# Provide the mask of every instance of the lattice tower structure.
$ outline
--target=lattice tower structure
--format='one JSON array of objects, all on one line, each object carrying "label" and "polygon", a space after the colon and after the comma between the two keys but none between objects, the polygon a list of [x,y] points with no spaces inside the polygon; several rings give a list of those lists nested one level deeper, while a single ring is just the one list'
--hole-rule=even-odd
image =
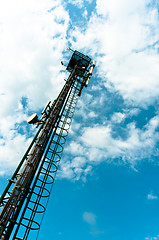
[{"label": "lattice tower structure", "polygon": [[33,140],[9,182],[0,199],[0,206],[2,209],[0,215],[0,240],[6,240],[10,239],[15,240],[37,239],[39,233],[40,227],[49,199],[56,174],[60,163],[61,157],[73,116],[78,98],[81,94],[83,87],[87,87],[90,78],[92,74],[95,63],[88,57],[77,51],[73,51],[72,56],[66,69],[70,72],[70,74],[64,86],[56,100],[51,105],[51,102],[47,105],[42,113],[40,121],[35,113],[29,122],[39,126],[39,130]]}]

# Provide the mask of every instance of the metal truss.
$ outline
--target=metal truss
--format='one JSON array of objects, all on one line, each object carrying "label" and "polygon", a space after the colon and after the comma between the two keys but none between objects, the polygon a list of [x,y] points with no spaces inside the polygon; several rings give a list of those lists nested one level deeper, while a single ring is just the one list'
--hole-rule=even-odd
[{"label": "metal truss", "polygon": [[61,158],[61,157],[68,133],[77,102],[78,98],[80,95],[83,87],[90,76],[88,73],[88,66],[90,66],[90,58],[74,50],[74,53],[66,70],[70,71],[70,75],[58,97],[51,106],[49,105],[45,109],[42,120],[37,123],[41,125],[37,133],[15,172],[9,182],[5,190],[0,199],[0,206],[2,206],[2,210],[0,214],[0,239],[9,240],[7,239],[17,240],[28,239],[28,236],[35,240],[39,232],[40,227],[48,202]]}]

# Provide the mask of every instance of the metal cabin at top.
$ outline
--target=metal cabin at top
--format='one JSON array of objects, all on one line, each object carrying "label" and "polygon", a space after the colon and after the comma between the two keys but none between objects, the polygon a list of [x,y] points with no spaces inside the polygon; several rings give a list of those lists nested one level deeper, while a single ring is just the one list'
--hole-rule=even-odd
[{"label": "metal cabin at top", "polygon": [[83,54],[75,50],[72,56],[66,69],[67,70],[70,72],[74,69],[77,64],[78,66],[78,68],[76,70],[76,74],[80,76],[84,75],[90,63],[91,59],[87,56],[86,56]]},{"label": "metal cabin at top", "polygon": [[70,74],[56,100],[48,103],[42,112],[41,118],[39,119],[38,115],[34,113],[28,120],[28,124],[35,124],[39,129],[23,157],[0,198],[0,205],[1,209],[0,218],[0,240],[9,240],[7,239],[18,240],[35,239],[39,233],[40,227],[49,199],[56,174],[60,163],[61,157],[76,106],[78,98],[81,94],[83,87],[87,87],[95,65],[95,62],[88,57],[81,53],[68,48],[68,49],[74,51],[66,69]]},{"label": "metal cabin at top", "polygon": [[[78,94],[78,96],[80,96],[83,88],[84,86],[87,87],[91,76],[92,76],[93,70],[95,66],[95,62],[94,59],[91,63],[91,58],[75,50],[76,51],[74,51],[70,48],[68,48],[68,50],[72,50],[74,52],[73,54],[66,69],[66,70],[70,72],[76,69],[75,71],[76,77],[78,76],[83,78]],[[78,81],[78,77],[76,80]],[[89,70],[88,68],[89,66]]]}]

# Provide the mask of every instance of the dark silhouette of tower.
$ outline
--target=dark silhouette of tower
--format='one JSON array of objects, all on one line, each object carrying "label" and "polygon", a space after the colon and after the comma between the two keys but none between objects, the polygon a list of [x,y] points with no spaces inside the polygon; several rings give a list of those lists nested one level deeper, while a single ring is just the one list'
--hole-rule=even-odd
[{"label": "dark silhouette of tower", "polygon": [[95,65],[95,62],[88,57],[77,51],[73,51],[71,48],[67,48],[73,52],[72,56],[66,68],[66,69],[70,74],[58,97],[53,103],[49,102],[44,109],[42,113],[42,117],[39,119],[37,114],[33,114],[28,120],[28,123],[37,125],[39,129],[37,133],[17,168],[0,198],[0,205],[2,209],[0,215],[0,240],[4,239],[6,240],[11,239],[20,240],[28,239],[28,235],[32,239],[36,239],[37,233],[39,233],[40,226],[45,212],[58,167],[66,140],[78,98],[81,94],[83,87],[87,87]]}]

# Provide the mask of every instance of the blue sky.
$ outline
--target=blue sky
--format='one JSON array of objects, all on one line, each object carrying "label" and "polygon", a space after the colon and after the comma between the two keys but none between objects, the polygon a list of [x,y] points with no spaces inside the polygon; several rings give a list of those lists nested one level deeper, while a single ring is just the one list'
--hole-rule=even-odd
[{"label": "blue sky", "polygon": [[60,62],[62,59],[66,64],[71,54],[65,49],[69,46],[89,56],[96,61],[96,67],[88,88],[84,90],[78,103],[63,155],[60,167],[38,239],[51,239],[64,240],[79,239],[142,240],[159,240],[159,231],[158,227],[159,217],[159,186],[158,182],[159,110],[158,94],[159,90],[159,32],[158,28],[159,20],[158,10],[159,5],[158,1],[144,0],[68,0],[27,0],[1,1],[0,16],[0,103],[0,195],[7,183],[6,179],[10,177],[27,148],[36,131],[34,127],[28,126],[26,120],[32,113],[41,111],[47,102],[56,98],[64,83],[63,79],[68,76]]}]

